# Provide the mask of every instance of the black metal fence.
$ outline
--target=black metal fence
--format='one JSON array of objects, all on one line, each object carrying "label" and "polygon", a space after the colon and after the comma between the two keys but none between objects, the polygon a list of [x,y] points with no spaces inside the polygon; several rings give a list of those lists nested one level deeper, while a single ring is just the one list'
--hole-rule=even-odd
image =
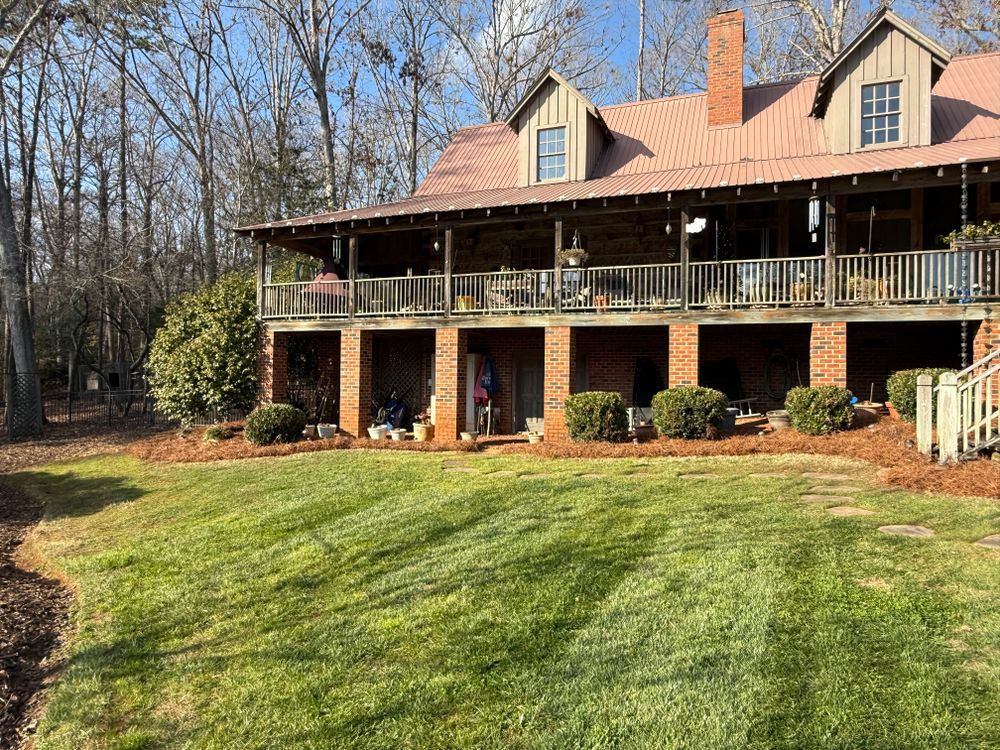
[{"label": "black metal fence", "polygon": [[[158,425],[169,425],[177,423],[157,410],[153,396],[145,390],[124,390],[116,391],[96,390],[92,391],[54,393],[43,394],[42,405],[45,425],[78,424],[122,429]],[[242,420],[246,414],[240,410],[222,411],[213,409],[191,423],[195,426],[206,426],[219,422]],[[0,437],[7,437],[6,402],[0,402]]]}]

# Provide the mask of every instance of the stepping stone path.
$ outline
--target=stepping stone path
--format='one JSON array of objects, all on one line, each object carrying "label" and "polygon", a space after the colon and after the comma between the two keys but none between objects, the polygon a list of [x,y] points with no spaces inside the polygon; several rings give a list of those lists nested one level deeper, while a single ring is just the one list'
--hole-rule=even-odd
[{"label": "stepping stone path", "polygon": [[980,546],[990,548],[1000,549],[1000,534],[996,534],[985,537],[974,544]]},{"label": "stepping stone path", "polygon": [[925,538],[934,536],[934,531],[926,527],[914,525],[889,525],[878,527],[880,532],[892,535],[897,535],[913,537],[921,537]]},{"label": "stepping stone path", "polygon": [[799,497],[801,501],[813,503],[826,503],[831,502],[844,503],[848,503],[854,500],[854,498],[850,496],[846,496],[827,494],[804,494]]},{"label": "stepping stone path", "polygon": [[763,472],[761,473],[751,473],[749,476],[752,478],[787,478],[789,474],[781,472]]},{"label": "stepping stone path", "polygon": [[455,466],[450,466],[443,469],[449,473],[476,473],[477,470],[471,467]]},{"label": "stepping stone path", "polygon": [[809,492],[816,494],[837,494],[841,493],[850,494],[862,491],[861,488],[852,486],[842,485],[823,485],[810,488]]},{"label": "stepping stone path", "polygon": [[836,506],[827,509],[827,512],[833,515],[841,517],[874,515],[874,511],[862,508],[850,506]]},{"label": "stepping stone path", "polygon": [[848,475],[833,473],[811,472],[806,472],[801,475],[805,478],[826,481],[839,482],[850,481],[855,478]]},{"label": "stepping stone path", "polygon": [[720,475],[712,473],[690,473],[678,475],[678,478],[688,480],[716,480],[721,479]]}]

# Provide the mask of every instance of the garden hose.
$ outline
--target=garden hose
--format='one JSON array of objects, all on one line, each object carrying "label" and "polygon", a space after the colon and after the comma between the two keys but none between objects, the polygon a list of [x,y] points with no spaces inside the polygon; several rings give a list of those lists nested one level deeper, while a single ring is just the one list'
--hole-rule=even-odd
[{"label": "garden hose", "polygon": [[[772,399],[776,401],[783,401],[792,384],[792,376],[787,358],[781,350],[775,350],[770,355],[766,361],[764,367],[764,389],[766,394]],[[779,392],[772,389],[771,384],[772,367],[776,364],[782,366],[784,375],[783,380],[783,387]]]}]

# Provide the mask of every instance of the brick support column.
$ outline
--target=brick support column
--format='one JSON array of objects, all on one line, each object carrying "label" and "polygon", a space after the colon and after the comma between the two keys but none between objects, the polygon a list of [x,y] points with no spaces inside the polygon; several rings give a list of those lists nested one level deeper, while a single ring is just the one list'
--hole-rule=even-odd
[{"label": "brick support column", "polygon": [[576,330],[569,326],[551,327],[545,329],[544,376],[544,434],[547,442],[568,440],[568,434],[564,419],[564,405],[566,397],[575,391],[576,359]]},{"label": "brick support column", "polygon": [[372,378],[372,331],[345,328],[341,334],[340,373],[340,392],[339,427],[341,432],[354,437],[366,436],[371,418]]},{"label": "brick support column", "polygon": [[465,428],[465,415],[468,389],[467,382],[467,356],[468,352],[467,331],[461,328],[440,328],[436,330],[435,349],[435,440],[448,442],[456,440],[460,431]]},{"label": "brick support column", "polygon": [[258,404],[282,403],[287,400],[288,334],[265,329],[262,331],[257,362],[258,386]]},{"label": "brick support column", "polygon": [[[970,365],[982,359],[992,352],[1000,349],[1000,324],[990,320],[982,320],[973,339],[970,355],[971,359]],[[992,377],[991,391],[994,404],[1000,404],[1000,372]],[[989,364],[995,364],[995,360]],[[987,388],[985,382],[983,388]]]},{"label": "brick support column", "polygon": [[698,386],[699,356],[699,328],[697,324],[678,324],[669,326],[668,335],[669,339],[668,386],[672,388],[679,386]]},{"label": "brick support column", "polygon": [[810,348],[810,386],[831,385],[846,387],[847,379],[847,323],[842,321],[833,322],[815,322],[811,325]]}]

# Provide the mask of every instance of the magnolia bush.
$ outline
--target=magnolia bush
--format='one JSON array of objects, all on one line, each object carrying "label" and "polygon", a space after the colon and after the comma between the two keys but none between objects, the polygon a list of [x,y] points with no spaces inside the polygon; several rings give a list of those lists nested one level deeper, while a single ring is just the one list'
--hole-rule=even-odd
[{"label": "magnolia bush", "polygon": [[231,273],[195,292],[181,296],[167,307],[163,326],[158,330],[151,345],[148,366],[150,383],[160,411],[186,425],[213,408],[221,410],[238,409],[249,410],[255,402],[257,385],[256,362],[259,331],[256,319],[256,291],[253,279],[243,274]]}]

